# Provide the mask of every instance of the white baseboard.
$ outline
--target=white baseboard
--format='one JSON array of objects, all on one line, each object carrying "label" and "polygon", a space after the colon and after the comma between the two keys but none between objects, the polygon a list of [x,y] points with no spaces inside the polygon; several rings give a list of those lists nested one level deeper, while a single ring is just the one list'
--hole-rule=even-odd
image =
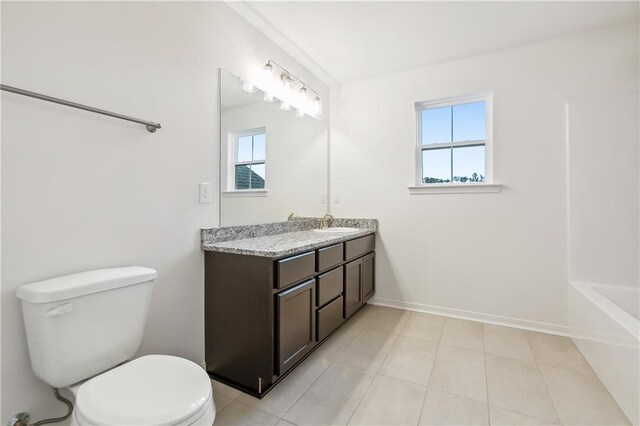
[{"label": "white baseboard", "polygon": [[419,312],[474,321],[527,330],[562,336],[569,336],[569,331],[567,326],[553,324],[487,314],[450,308],[415,303],[375,297],[368,301],[369,304],[402,309]]}]

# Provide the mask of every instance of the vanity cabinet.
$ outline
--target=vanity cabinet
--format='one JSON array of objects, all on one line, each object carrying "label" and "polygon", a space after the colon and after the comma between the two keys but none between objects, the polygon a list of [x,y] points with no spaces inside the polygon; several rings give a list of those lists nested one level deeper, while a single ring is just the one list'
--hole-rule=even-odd
[{"label": "vanity cabinet", "polygon": [[374,293],[375,236],[371,234],[277,258],[212,251],[205,251],[205,354],[206,368],[211,377],[259,398],[263,397],[279,381],[365,304]]}]

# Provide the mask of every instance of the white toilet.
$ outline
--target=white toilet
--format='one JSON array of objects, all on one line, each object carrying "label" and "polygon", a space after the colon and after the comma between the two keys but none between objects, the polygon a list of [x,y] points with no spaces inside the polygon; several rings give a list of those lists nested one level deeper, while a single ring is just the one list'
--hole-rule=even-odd
[{"label": "white toilet", "polygon": [[215,417],[215,408],[210,380],[206,372],[198,365],[186,359],[164,355],[147,355],[128,362],[137,352],[141,344],[152,292],[152,284],[157,275],[154,269],[133,266],[84,272],[24,285],[18,288],[17,297],[21,299],[32,368],[37,376],[52,387],[59,388],[68,387],[76,396],[72,425],[212,425]]}]

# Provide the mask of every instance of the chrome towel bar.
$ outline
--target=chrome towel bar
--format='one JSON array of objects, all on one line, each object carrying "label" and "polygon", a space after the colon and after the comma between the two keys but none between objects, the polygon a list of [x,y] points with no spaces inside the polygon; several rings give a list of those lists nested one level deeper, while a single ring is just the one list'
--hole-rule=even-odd
[{"label": "chrome towel bar", "polygon": [[161,124],[136,118],[116,113],[61,99],[9,86],[0,84],[0,90],[34,98],[83,110],[116,118],[145,125],[147,130],[152,133],[161,128]]}]

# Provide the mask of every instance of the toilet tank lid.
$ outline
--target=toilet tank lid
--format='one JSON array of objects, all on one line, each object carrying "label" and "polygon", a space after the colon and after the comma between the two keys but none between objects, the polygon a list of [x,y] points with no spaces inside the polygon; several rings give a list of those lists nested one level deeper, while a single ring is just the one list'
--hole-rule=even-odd
[{"label": "toilet tank lid", "polygon": [[21,299],[33,303],[45,303],[68,299],[117,288],[152,281],[157,277],[157,272],[153,269],[137,266],[123,267],[95,270],[72,274],[23,285],[17,288],[16,296]]}]

